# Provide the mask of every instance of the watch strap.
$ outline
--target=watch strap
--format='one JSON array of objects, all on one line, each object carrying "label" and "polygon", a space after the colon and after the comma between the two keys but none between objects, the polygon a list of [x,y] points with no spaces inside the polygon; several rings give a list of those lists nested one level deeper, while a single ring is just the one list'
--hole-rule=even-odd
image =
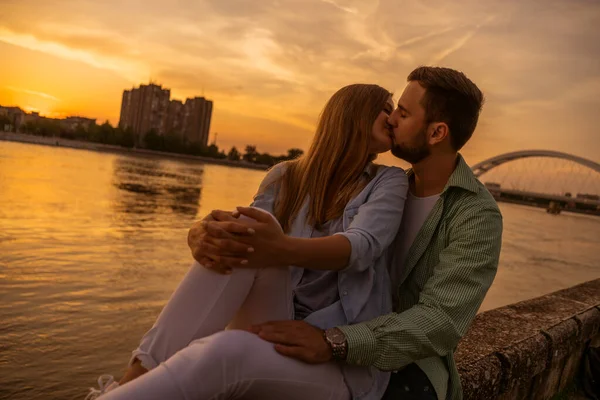
[{"label": "watch strap", "polygon": [[343,333],[340,329],[336,328],[331,328],[324,331],[324,337],[326,341],[330,347],[332,351],[332,355],[334,360],[339,361],[345,361],[347,354],[347,341]]}]

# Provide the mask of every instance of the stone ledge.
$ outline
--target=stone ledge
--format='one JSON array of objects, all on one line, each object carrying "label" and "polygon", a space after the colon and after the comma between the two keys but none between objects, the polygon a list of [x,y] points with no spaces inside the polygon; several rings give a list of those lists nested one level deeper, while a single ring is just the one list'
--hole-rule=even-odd
[{"label": "stone ledge", "polygon": [[469,366],[463,365],[459,366],[459,370],[465,398],[479,399],[488,398],[495,398],[500,392],[501,387],[502,363],[496,354],[490,354]]},{"label": "stone ledge", "polygon": [[553,294],[556,296],[563,297],[583,303],[591,307],[598,306],[600,303],[600,285],[597,280],[593,280],[576,286],[558,291]]},{"label": "stone ledge", "polygon": [[562,392],[572,381],[581,358],[583,351],[582,341],[580,339],[580,331],[578,323],[574,319],[569,319],[542,332],[549,340],[551,352],[549,365],[547,369],[538,381],[538,384],[533,386],[533,391],[539,399],[551,398],[554,394]]},{"label": "stone ledge", "polygon": [[502,376],[502,398],[512,399],[517,398],[526,398],[530,390],[532,379],[547,369],[548,356],[550,348],[550,344],[544,335],[539,333],[534,336],[500,350],[498,353],[503,365]]},{"label": "stone ledge", "polygon": [[574,317],[576,321],[580,326],[581,334],[581,339],[585,341],[589,340],[596,336],[600,333],[600,309],[595,307],[588,310]]},{"label": "stone ledge", "polygon": [[479,314],[457,348],[456,361],[461,377],[465,399],[536,399],[545,400],[550,399],[568,386],[576,375],[585,346],[592,341],[600,341],[600,279],[543,296]]}]

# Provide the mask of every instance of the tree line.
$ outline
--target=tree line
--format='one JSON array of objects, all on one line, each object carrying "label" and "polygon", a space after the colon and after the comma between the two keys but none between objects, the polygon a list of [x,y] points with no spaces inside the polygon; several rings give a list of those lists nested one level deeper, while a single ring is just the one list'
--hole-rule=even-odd
[{"label": "tree line", "polygon": [[[296,148],[289,149],[285,155],[274,155],[267,153],[259,153],[255,145],[247,145],[243,153],[234,146],[227,153],[214,144],[203,146],[197,143],[189,142],[185,138],[173,133],[169,133],[162,135],[152,129],[140,138],[129,128],[123,129],[119,127],[114,127],[107,121],[101,125],[93,124],[87,128],[79,124],[73,129],[69,129],[56,120],[48,119],[42,119],[27,122],[20,126],[19,131],[25,133],[50,137],[60,137],[66,139],[85,141],[119,146],[127,148],[134,148],[139,147],[152,150],[231,160],[271,166],[283,161],[297,158],[303,154],[303,150]],[[4,121],[0,115],[0,128],[11,123],[8,119]]]}]

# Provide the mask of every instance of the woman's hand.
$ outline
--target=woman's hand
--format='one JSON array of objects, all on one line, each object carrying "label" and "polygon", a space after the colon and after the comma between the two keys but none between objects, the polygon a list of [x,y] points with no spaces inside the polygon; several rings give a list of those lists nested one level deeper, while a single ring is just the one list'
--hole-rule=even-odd
[{"label": "woman's hand", "polygon": [[248,207],[236,207],[239,214],[248,218],[240,218],[240,222],[248,222],[248,227],[254,231],[254,235],[237,238],[242,242],[249,245],[253,251],[249,256],[247,265],[251,267],[271,267],[286,266],[290,264],[289,259],[290,249],[294,239],[286,235],[283,231],[279,223],[274,216],[267,212],[256,208]]},{"label": "woman's hand", "polygon": [[219,271],[242,267],[259,268],[264,267],[287,266],[287,249],[292,239],[285,235],[276,219],[265,211],[249,207],[238,207],[238,213],[248,218],[235,218],[239,215],[227,217],[219,213],[213,213],[214,220],[204,222],[202,226],[206,233],[202,238],[200,246],[202,255],[211,260],[195,258],[205,266]]},{"label": "woman's hand", "polygon": [[248,246],[229,241],[234,235],[250,235],[254,233],[238,221],[239,213],[215,210],[201,220],[195,223],[188,232],[188,245],[192,253],[193,258],[202,265],[215,271],[224,274],[231,273],[231,269],[223,264],[223,260],[228,260],[227,264],[232,264],[237,257],[238,262],[243,261],[245,255],[248,251]]}]

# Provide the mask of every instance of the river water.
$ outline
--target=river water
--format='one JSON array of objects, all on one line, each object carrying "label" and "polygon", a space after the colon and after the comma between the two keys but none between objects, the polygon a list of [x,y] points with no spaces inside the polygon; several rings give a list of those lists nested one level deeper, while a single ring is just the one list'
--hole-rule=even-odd
[{"label": "river water", "polygon": [[[83,399],[99,374],[108,373],[120,376],[132,350],[143,333],[148,329],[192,261],[186,243],[187,230],[193,221],[215,208],[229,209],[249,203],[265,172],[184,161],[76,150],[0,141],[0,399]],[[549,215],[544,210],[500,203],[505,226],[499,273],[481,309],[486,310],[536,296],[600,277],[600,218],[567,214]]]}]

